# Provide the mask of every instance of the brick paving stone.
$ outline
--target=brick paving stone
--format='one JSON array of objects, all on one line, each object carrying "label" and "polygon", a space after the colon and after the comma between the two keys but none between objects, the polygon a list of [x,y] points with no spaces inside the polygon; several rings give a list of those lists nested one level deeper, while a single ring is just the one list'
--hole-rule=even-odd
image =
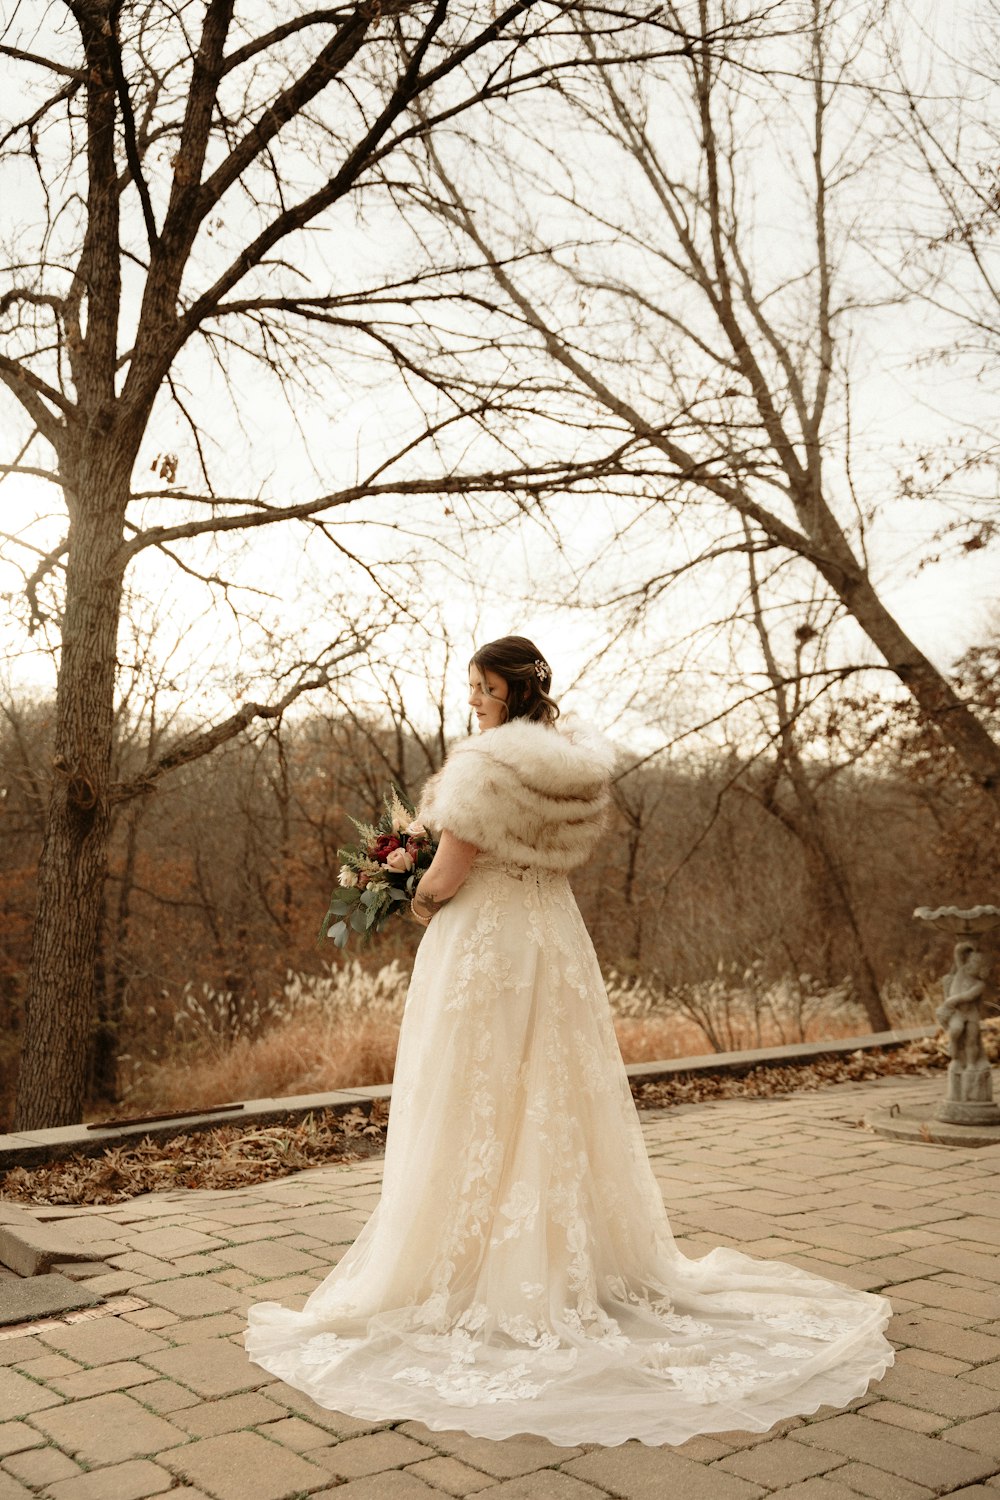
[{"label": "brick paving stone", "polygon": [[815,1477],[792,1485],[777,1492],[781,1500],[857,1500],[857,1493],[841,1482],[835,1476],[830,1478],[822,1477]]},{"label": "brick paving stone", "polygon": [[326,1448],[315,1455],[316,1462],[322,1464],[324,1469],[340,1478],[350,1479],[378,1473],[435,1456],[433,1449],[399,1432],[390,1430],[346,1439],[331,1448]]},{"label": "brick paving stone", "polygon": [[327,1489],[311,1497],[311,1500],[430,1500],[441,1492],[427,1486],[424,1482],[411,1473],[402,1471],[388,1471],[383,1474],[350,1481],[333,1489]]},{"label": "brick paving stone", "polygon": [[691,1459],[697,1462],[709,1463],[719,1458],[727,1456],[733,1451],[732,1445],[718,1441],[716,1435],[698,1435],[675,1447],[673,1451],[680,1456]]},{"label": "brick paving stone", "polygon": [[248,1288],[257,1286],[257,1278],[248,1273],[231,1268],[217,1272],[213,1279],[216,1281],[240,1291]]},{"label": "brick paving stone", "polygon": [[201,1399],[193,1392],[166,1379],[155,1379],[136,1390],[136,1398],[144,1405],[150,1407],[159,1414],[169,1414],[199,1404]]},{"label": "brick paving stone", "polygon": [[62,1399],[57,1393],[48,1390],[8,1367],[0,1369],[0,1421],[5,1421],[29,1415],[60,1404]]},{"label": "brick paving stone", "polygon": [[246,1323],[244,1317],[231,1313],[219,1313],[180,1321],[171,1326],[167,1335],[171,1342],[176,1345],[191,1343],[210,1338],[228,1338],[230,1334],[241,1333],[245,1330]]},{"label": "brick paving stone", "polygon": [[134,1311],[121,1314],[123,1318],[139,1327],[147,1329],[159,1329],[175,1324],[179,1321],[177,1315],[159,1307],[143,1307]]},{"label": "brick paving stone", "polygon": [[160,1455],[160,1461],[181,1477],[194,1483],[215,1500],[274,1500],[288,1500],[304,1491],[313,1491],[328,1478],[326,1472],[280,1445],[251,1432],[232,1432],[198,1440],[181,1449]]},{"label": "brick paving stone", "polygon": [[109,1263],[103,1261],[72,1261],[53,1264],[50,1269],[54,1272],[63,1275],[70,1279],[86,1279],[109,1272],[113,1269]]},{"label": "brick paving stone", "polygon": [[953,1287],[936,1279],[919,1278],[888,1286],[885,1293],[895,1302],[897,1297],[912,1300],[926,1305],[947,1308],[969,1314],[971,1321],[991,1318],[997,1316],[998,1302],[997,1293],[978,1293],[965,1289]]},{"label": "brick paving stone", "polygon": [[132,1251],[111,1257],[109,1263],[117,1269],[132,1270],[153,1280],[163,1280],[169,1278],[174,1270],[173,1263],[168,1260],[162,1260],[147,1254]]},{"label": "brick paving stone", "polygon": [[60,1230],[70,1235],[74,1241],[87,1245],[94,1242],[108,1239],[119,1226],[104,1216],[90,1213],[61,1216]]},{"label": "brick paving stone", "polygon": [[[171,1263],[175,1273],[186,1275],[203,1275],[221,1271],[227,1269],[229,1263],[217,1253],[201,1253],[173,1259]],[[221,1256],[225,1256],[227,1250],[222,1246]]]},{"label": "brick paving stone", "polygon": [[12,1337],[0,1340],[0,1367],[12,1364],[20,1364],[33,1357],[44,1355],[49,1352],[46,1348],[36,1337]]},{"label": "brick paving stone", "polygon": [[720,1459],[714,1467],[770,1489],[778,1489],[835,1468],[842,1460],[839,1456],[828,1452],[814,1451],[780,1438],[774,1441],[762,1443],[751,1448]]},{"label": "brick paving stone", "polygon": [[612,1448],[596,1449],[560,1466],[562,1471],[625,1500],[662,1500],[665,1495],[683,1496],[683,1500],[754,1500],[765,1493],[759,1485],[722,1471],[717,1465],[705,1467],[678,1456],[668,1448],[652,1448],[634,1441]]},{"label": "brick paving stone", "polygon": [[200,1401],[197,1405],[172,1413],[173,1423],[195,1437],[215,1436],[286,1418],[288,1413],[282,1407],[256,1391],[208,1402]]},{"label": "brick paving stone", "polygon": [[11,1475],[0,1472],[0,1500],[32,1500],[32,1492],[26,1488]]},{"label": "brick paving stone", "polygon": [[928,1433],[937,1431],[947,1424],[940,1416],[919,1409],[888,1401],[876,1401],[865,1407],[865,1415],[875,1420],[885,1422],[893,1426],[916,1432]]},{"label": "brick paving stone", "polygon": [[297,1417],[284,1417],[257,1428],[261,1435],[282,1443],[298,1452],[307,1453],[312,1449],[329,1446],[329,1434],[321,1429]]},{"label": "brick paving stone", "polygon": [[498,1492],[494,1479],[479,1472],[451,1457],[436,1456],[408,1466],[404,1472],[415,1476],[435,1488],[456,1497],[465,1497],[492,1485],[494,1494]]},{"label": "brick paving stone", "polygon": [[921,1317],[905,1316],[893,1319],[892,1334],[895,1341],[977,1364],[1000,1359],[1000,1340],[990,1338],[973,1330],[958,1328]]},{"label": "brick paving stone", "polygon": [[[321,1407],[304,1393],[277,1380],[271,1387],[266,1387],[266,1394],[281,1402],[283,1407],[291,1409],[310,1422],[337,1437],[348,1437],[369,1432],[380,1431],[395,1424],[391,1419],[381,1420],[358,1418]],[[419,1424],[411,1424],[421,1430],[409,1434],[438,1448],[442,1446],[438,1440],[441,1435],[435,1433],[432,1440],[428,1429]],[[400,1426],[398,1430],[408,1433],[408,1426]]]},{"label": "brick paving stone", "polygon": [[245,1351],[223,1339],[198,1342],[151,1354],[144,1361],[147,1365],[181,1384],[188,1386],[202,1396],[212,1398],[255,1389],[269,1382],[272,1377],[258,1366],[250,1363]]},{"label": "brick paving stone", "polygon": [[175,1477],[157,1464],[145,1459],[136,1459],[98,1469],[51,1485],[45,1494],[45,1500],[141,1500],[170,1491],[170,1500],[174,1500],[182,1492],[171,1488]]},{"label": "brick paving stone", "polygon": [[171,1259],[179,1255],[219,1249],[222,1242],[217,1238],[205,1235],[196,1231],[180,1228],[166,1227],[150,1230],[146,1230],[128,1236],[129,1247],[133,1250],[163,1259]]},{"label": "brick paving stone", "polygon": [[292,1235],[293,1231],[290,1225],[277,1225],[259,1222],[246,1224],[232,1224],[219,1231],[219,1237],[225,1239],[226,1244],[218,1253],[225,1256],[232,1246],[261,1241],[276,1241]]},{"label": "brick paving stone", "polygon": [[847,1485],[849,1489],[875,1500],[926,1500],[935,1493],[925,1486],[862,1463],[850,1462],[836,1471],[838,1481]]},{"label": "brick paving stone", "polygon": [[214,1278],[210,1277],[186,1277],[147,1283],[142,1290],[143,1300],[156,1304],[187,1318],[215,1314],[230,1310],[238,1300],[239,1294],[233,1289],[220,1284]]},{"label": "brick paving stone", "polygon": [[45,1446],[11,1455],[3,1461],[4,1470],[26,1485],[39,1490],[56,1481],[78,1476],[82,1470],[55,1447]]},{"label": "brick paving stone", "polygon": [[66,1357],[65,1355],[49,1353],[18,1364],[20,1372],[36,1380],[45,1381],[51,1377],[77,1372],[81,1367],[79,1363]]},{"label": "brick paving stone", "polygon": [[316,1287],[326,1266],[311,1273],[304,1273],[271,1280],[259,1280],[242,1292],[234,1293],[234,1305],[243,1309],[255,1302],[266,1300],[278,1300],[298,1309],[303,1301]]},{"label": "brick paving stone", "polygon": [[408,1421],[398,1426],[397,1431],[443,1453],[454,1457],[498,1479],[514,1478],[537,1469],[553,1467],[578,1456],[584,1451],[580,1447],[569,1448],[556,1446],[543,1438],[528,1435],[509,1438],[502,1441],[480,1438],[458,1431],[431,1431],[418,1421]]},{"label": "brick paving stone", "polygon": [[18,1421],[11,1421],[0,1424],[0,1457],[38,1446],[44,1441],[38,1433],[26,1423]]},{"label": "brick paving stone", "polygon": [[947,1433],[948,1441],[1000,1460],[1000,1412],[994,1411],[952,1426]]},{"label": "brick paving stone", "polygon": [[793,1433],[793,1440],[826,1448],[934,1488],[955,1487],[974,1482],[992,1472],[995,1466],[991,1461],[949,1442],[874,1423],[863,1415],[845,1414],[810,1424]]},{"label": "brick paving stone", "polygon": [[897,1349],[895,1364],[899,1366],[914,1367],[943,1375],[958,1375],[965,1376],[972,1367],[966,1362],[913,1347]]},{"label": "brick paving stone", "polygon": [[989,1217],[977,1217],[973,1214],[966,1214],[959,1218],[941,1223],[939,1227],[944,1234],[952,1231],[951,1237],[960,1241],[969,1241],[990,1246],[994,1248],[1000,1248],[1000,1220]]},{"label": "brick paving stone", "polygon": [[55,1378],[48,1382],[66,1398],[79,1399],[112,1391],[130,1389],[157,1379],[156,1374],[146,1366],[134,1361],[119,1361]]},{"label": "brick paving stone", "polygon": [[968,1383],[982,1386],[994,1391],[1000,1391],[1000,1362],[995,1362],[970,1371],[963,1377]]},{"label": "brick paving stone", "polygon": [[44,1341],[79,1363],[90,1366],[130,1359],[168,1348],[166,1341],[150,1330],[144,1330],[113,1317],[103,1317],[88,1321],[48,1328],[40,1336]]},{"label": "brick paving stone", "polygon": [[87,1463],[104,1464],[152,1454],[187,1441],[187,1434],[163,1419],[147,1411],[133,1398],[119,1391],[67,1404],[57,1409],[38,1412],[32,1415],[32,1422],[63,1449],[78,1455]]},{"label": "brick paving stone", "polygon": [[921,1253],[925,1261],[934,1268],[963,1272],[980,1280],[989,1282],[991,1273],[995,1273],[996,1257],[985,1252],[985,1247],[974,1250],[961,1243],[944,1244],[925,1248]]},{"label": "brick paving stone", "polygon": [[317,1257],[290,1246],[280,1240],[263,1240],[257,1242],[227,1249],[225,1253],[227,1260],[236,1268],[264,1278],[270,1278],[313,1271],[321,1267],[322,1263]]},{"label": "brick paving stone", "polygon": [[[712,1440],[724,1443],[730,1452],[741,1451],[773,1441],[804,1425],[807,1420],[801,1416],[794,1416],[785,1419],[763,1432],[722,1431],[711,1435]],[[686,1454],[688,1444],[672,1450],[682,1455]],[[690,1441],[705,1441],[700,1438]]]},{"label": "brick paving stone", "polygon": [[558,1470],[543,1470],[522,1477],[502,1482],[486,1492],[487,1500],[606,1500],[606,1492]]},{"label": "brick paving stone", "polygon": [[106,1273],[88,1278],[86,1282],[87,1289],[100,1295],[105,1296],[143,1286],[150,1278],[138,1272],[127,1270],[111,1270]]}]

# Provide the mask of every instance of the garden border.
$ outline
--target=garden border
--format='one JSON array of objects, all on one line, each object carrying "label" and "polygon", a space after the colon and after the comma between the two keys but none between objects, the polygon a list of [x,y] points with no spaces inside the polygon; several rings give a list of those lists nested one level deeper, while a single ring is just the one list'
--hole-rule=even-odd
[{"label": "garden border", "polygon": [[[73,1154],[97,1155],[109,1147],[149,1137],[157,1141],[225,1125],[248,1126],[287,1122],[321,1110],[342,1114],[359,1107],[369,1113],[374,1101],[391,1099],[391,1085],[374,1085],[309,1095],[242,1101],[239,1110],[226,1107],[146,1123],[91,1129],[84,1124],[0,1135],[0,1172],[55,1161]],[[802,1066],[821,1059],[862,1051],[888,1050],[939,1034],[937,1026],[888,1031],[853,1037],[705,1055],[626,1065],[630,1083],[646,1083],[693,1075],[728,1074],[738,1076],[761,1066]]]}]

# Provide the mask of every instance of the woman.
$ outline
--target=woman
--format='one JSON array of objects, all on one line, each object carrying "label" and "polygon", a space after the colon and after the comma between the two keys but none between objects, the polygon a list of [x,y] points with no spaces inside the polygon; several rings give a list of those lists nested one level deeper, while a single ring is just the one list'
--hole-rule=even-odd
[{"label": "woman", "polygon": [[429,929],[416,957],[400,1034],[381,1200],[358,1238],[298,1313],[269,1302],[250,1307],[246,1347],[252,1360],[330,1408],[366,1418],[409,1418],[494,1439],[531,1431],[560,1444],[681,1443],[695,1433],[734,1429],[764,1432],[782,1417],[846,1403],[884,1373],[895,1357],[882,1333],[892,1312],[887,1299],[722,1246],[695,1260],[678,1251],[648,1158],[617,1044],[600,968],[565,875],[592,855],[602,829],[615,753],[599,736],[557,727],[549,666],[529,639],[510,636],[481,648],[470,662],[470,699],[481,733],[455,747],[424,793],[417,816],[440,833],[440,847],[415,896],[412,915]]}]

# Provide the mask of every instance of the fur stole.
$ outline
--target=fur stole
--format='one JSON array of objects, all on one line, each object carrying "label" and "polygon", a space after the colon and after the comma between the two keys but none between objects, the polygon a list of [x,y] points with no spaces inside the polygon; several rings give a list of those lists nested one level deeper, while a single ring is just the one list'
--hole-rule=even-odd
[{"label": "fur stole", "polygon": [[560,720],[557,728],[522,719],[480,732],[454,746],[441,769],[425,783],[417,813],[418,819],[437,831],[446,828],[457,837],[502,860],[554,870],[567,870],[586,861],[600,836],[610,802],[608,783],[618,754],[610,742],[577,721]]}]

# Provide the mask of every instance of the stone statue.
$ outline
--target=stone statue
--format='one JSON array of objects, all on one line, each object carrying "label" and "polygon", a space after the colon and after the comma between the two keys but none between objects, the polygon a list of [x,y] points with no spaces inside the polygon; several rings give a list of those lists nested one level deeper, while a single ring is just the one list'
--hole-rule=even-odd
[{"label": "stone statue", "polygon": [[[935,1013],[937,1021],[948,1034],[950,1057],[946,1102],[951,1119],[964,1119],[969,1114],[978,1115],[975,1105],[981,1106],[992,1100],[992,1085],[990,1065],[982,1043],[979,1006],[985,989],[989,970],[989,961],[984,953],[968,940],[956,943],[952,968],[941,982],[944,998]],[[962,1105],[973,1105],[973,1111],[962,1110]]]}]

